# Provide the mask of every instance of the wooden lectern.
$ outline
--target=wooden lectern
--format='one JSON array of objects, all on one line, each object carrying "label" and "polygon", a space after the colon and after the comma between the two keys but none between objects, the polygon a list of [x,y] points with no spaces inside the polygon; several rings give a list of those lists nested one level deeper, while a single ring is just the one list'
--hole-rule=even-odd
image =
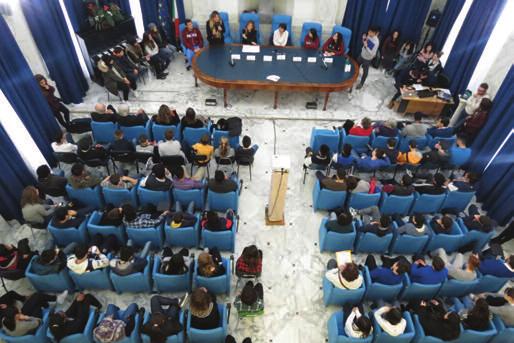
[{"label": "wooden lectern", "polygon": [[284,208],[285,210],[285,202],[287,187],[288,175],[291,163],[289,156],[283,155],[273,155],[272,160],[272,165],[271,188],[268,204],[266,207],[266,211],[265,215],[266,219],[266,225],[285,225]]}]

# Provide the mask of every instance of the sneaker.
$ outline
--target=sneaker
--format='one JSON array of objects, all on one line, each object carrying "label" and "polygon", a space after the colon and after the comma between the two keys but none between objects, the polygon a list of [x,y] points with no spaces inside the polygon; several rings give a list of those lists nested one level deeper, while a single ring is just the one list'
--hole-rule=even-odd
[{"label": "sneaker", "polygon": [[191,69],[191,66],[187,66],[186,69],[188,71],[192,70]]},{"label": "sneaker", "polygon": [[66,290],[61,293],[57,295],[56,300],[56,304],[62,305],[65,301],[68,295],[68,290]]}]

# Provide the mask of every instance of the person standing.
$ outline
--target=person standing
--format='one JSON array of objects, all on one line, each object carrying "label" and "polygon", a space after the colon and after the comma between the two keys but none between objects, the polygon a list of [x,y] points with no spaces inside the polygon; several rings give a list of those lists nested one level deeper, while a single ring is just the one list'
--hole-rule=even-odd
[{"label": "person standing", "polygon": [[365,82],[368,75],[369,67],[372,61],[376,56],[379,46],[379,39],[378,37],[379,29],[373,26],[369,27],[369,28],[367,33],[363,34],[362,38],[363,44],[360,56],[359,55],[358,62],[363,70],[362,78],[359,84],[355,89],[361,89]]},{"label": "person standing", "polygon": [[63,104],[61,99],[55,96],[55,88],[48,84],[47,80],[44,76],[40,74],[36,74],[35,78],[39,85],[40,89],[48,103],[51,110],[53,114],[57,120],[64,128],[68,128],[70,124],[70,112],[68,108]]},{"label": "person standing", "polygon": [[199,29],[193,26],[193,22],[188,18],[186,21],[186,26],[182,33],[182,41],[185,47],[185,53],[187,60],[186,70],[191,70],[192,59],[196,52],[202,48],[203,48],[203,38],[201,33]]},{"label": "person standing", "polygon": [[460,113],[456,114],[456,119],[452,118],[451,126],[458,127],[462,125],[466,119],[474,114],[479,108],[483,98],[491,99],[487,92],[489,87],[487,83],[481,83],[478,88],[476,92],[469,97],[466,101],[465,108]]}]

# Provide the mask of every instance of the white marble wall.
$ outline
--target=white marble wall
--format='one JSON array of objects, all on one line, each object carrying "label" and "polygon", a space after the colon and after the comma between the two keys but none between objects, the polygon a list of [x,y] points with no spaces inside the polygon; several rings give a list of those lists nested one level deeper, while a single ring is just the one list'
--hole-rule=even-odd
[{"label": "white marble wall", "polygon": [[507,41],[503,47],[501,52],[490,66],[490,68],[486,75],[485,79],[482,81],[488,83],[490,87],[489,93],[495,94],[500,87],[503,81],[509,70],[514,63],[514,31],[512,31]]}]

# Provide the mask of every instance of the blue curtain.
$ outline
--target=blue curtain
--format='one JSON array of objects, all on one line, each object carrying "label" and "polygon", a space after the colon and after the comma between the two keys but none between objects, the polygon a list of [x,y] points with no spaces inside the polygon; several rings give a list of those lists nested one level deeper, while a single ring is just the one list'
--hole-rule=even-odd
[{"label": "blue curtain", "polygon": [[439,23],[435,30],[433,35],[431,41],[434,45],[435,50],[439,51],[443,48],[447,38],[452,28],[454,23],[463,7],[465,0],[448,0],[443,10],[441,18]]},{"label": "blue curtain", "polygon": [[81,69],[78,58],[75,52],[71,37],[65,22],[65,19],[58,0],[42,0],[38,1],[22,0],[21,3],[23,11],[35,41],[48,69],[51,79],[55,81],[57,88],[62,99],[66,103],[81,103],[88,89],[88,84]]},{"label": "blue curtain", "polygon": [[60,129],[50,109],[46,100],[43,96],[24,57],[3,17],[0,16],[0,54],[0,88],[20,118],[43,154],[47,161],[53,161],[53,156],[50,144],[53,141],[56,134]]},{"label": "blue curtain", "polygon": [[498,18],[502,12],[507,0],[474,0],[460,30],[454,45],[451,51],[445,66],[445,74],[451,79],[450,89],[454,95],[460,94],[465,91],[485,47],[494,28]]},{"label": "blue curtain", "polygon": [[419,40],[432,0],[418,0],[414,1],[408,0],[389,0],[389,5],[387,6],[388,1],[380,1],[378,13],[374,24],[378,25],[381,29],[381,40],[385,39],[393,30],[399,30],[401,33],[401,40],[411,40],[415,42]]},{"label": "blue curtain", "polygon": [[181,23],[185,22],[186,17],[185,13],[185,9],[183,0],[176,0],[177,15],[180,20]]},{"label": "blue curtain", "polygon": [[143,17],[143,21],[146,29],[149,23],[155,23],[163,27],[169,38],[172,33],[171,25],[174,25],[172,21],[173,21],[172,13],[173,11],[173,0],[140,0],[140,3]]},{"label": "blue curtain", "polygon": [[0,179],[0,214],[7,220],[15,219],[22,220],[20,205],[21,194],[24,187],[35,184],[35,178],[27,168],[25,163],[2,126],[0,124],[0,164],[2,167],[2,176]]},{"label": "blue curtain", "polygon": [[374,0],[349,0],[346,7],[345,13],[343,18],[342,25],[352,30],[352,35],[350,43],[350,55],[355,58],[359,56],[362,48],[362,33],[367,32],[369,26],[373,24],[373,20],[379,12],[380,8],[380,1]]},{"label": "blue curtain", "polygon": [[83,29],[89,26],[86,24],[87,12],[85,4],[82,0],[64,0],[64,3],[69,16],[70,20],[75,32],[79,32],[82,28]]}]

